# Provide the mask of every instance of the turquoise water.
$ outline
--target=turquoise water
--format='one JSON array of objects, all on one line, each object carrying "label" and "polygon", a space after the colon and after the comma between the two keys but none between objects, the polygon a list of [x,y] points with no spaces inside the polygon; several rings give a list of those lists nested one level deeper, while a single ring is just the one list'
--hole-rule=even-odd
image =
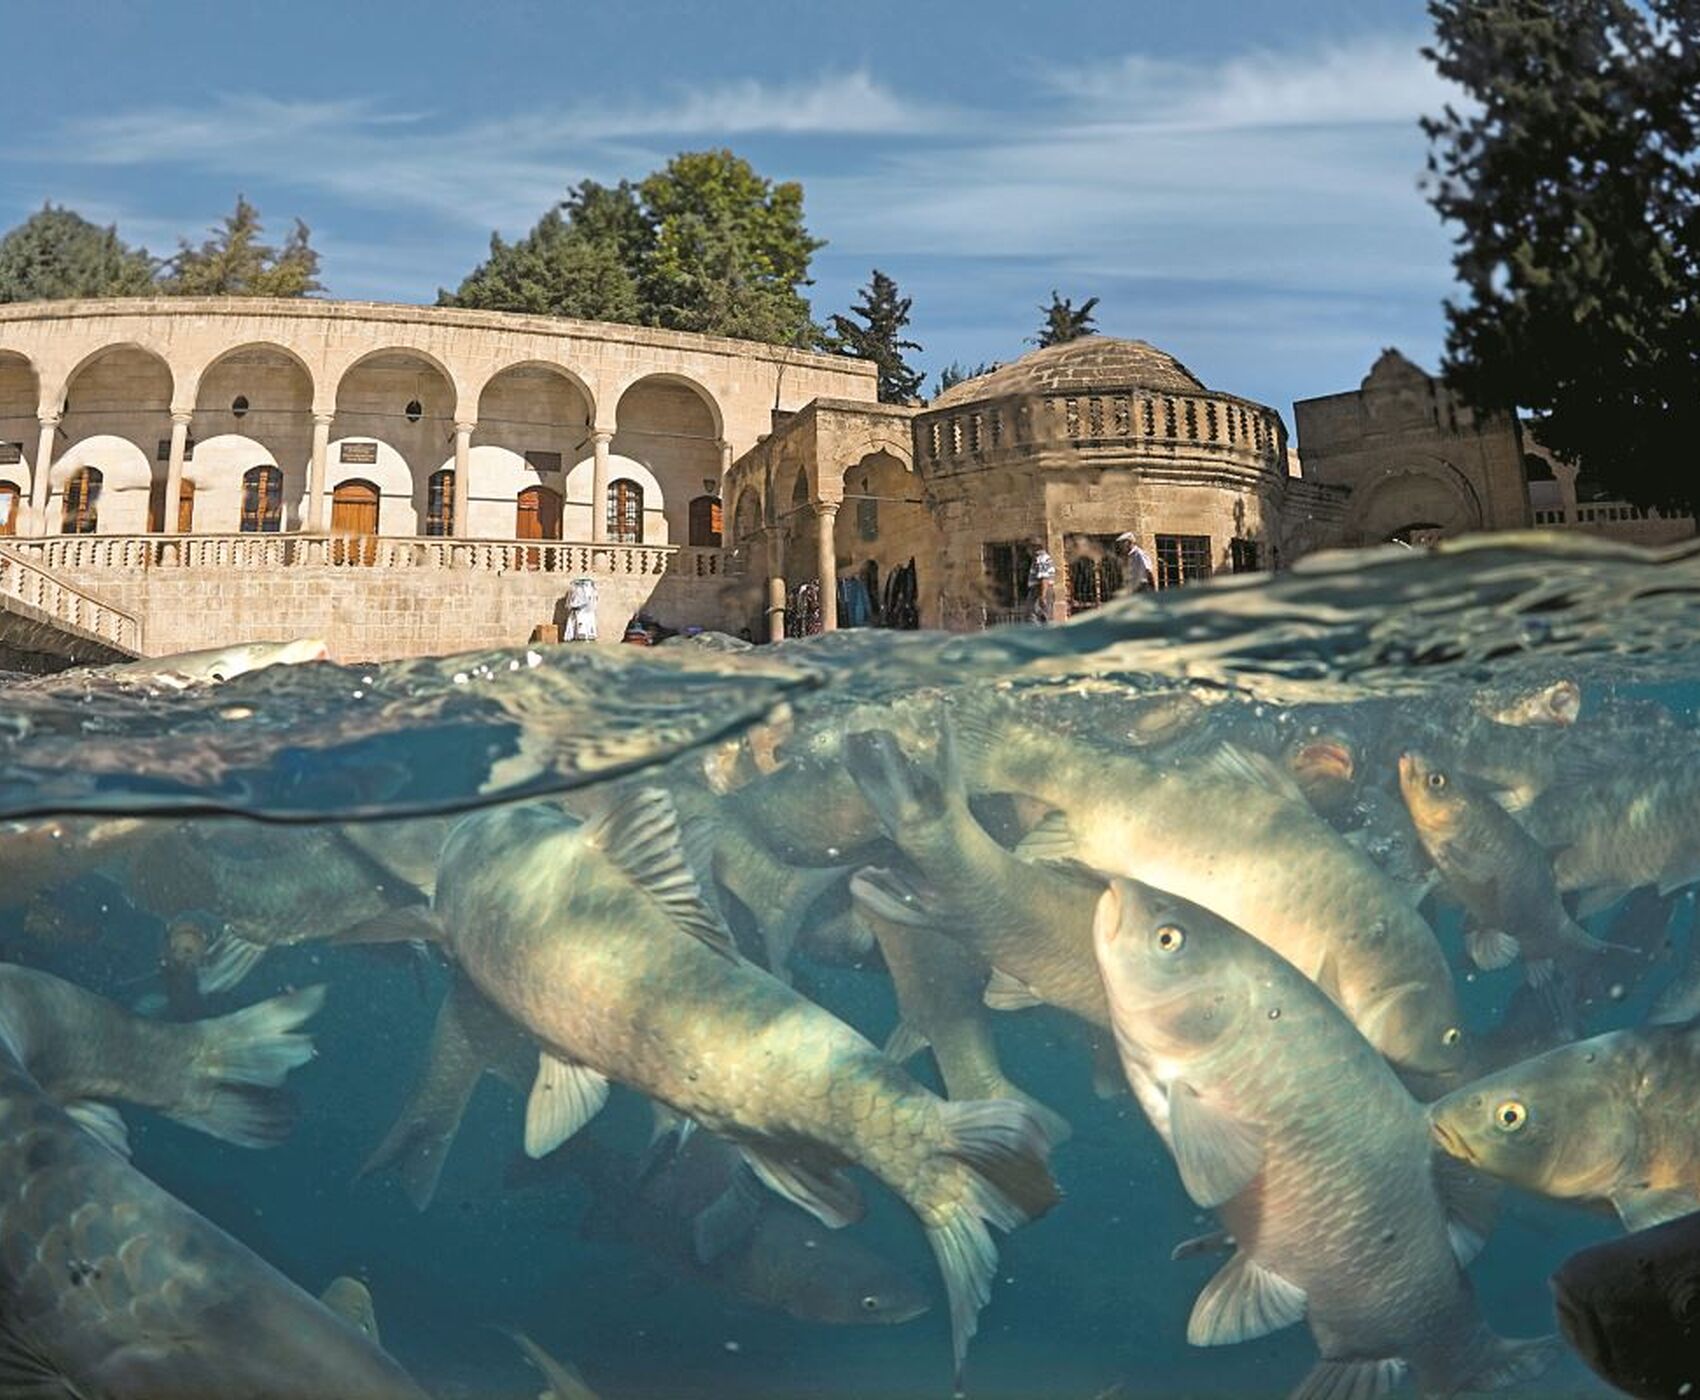
[{"label": "turquoise water", "polygon": [[[924,1293],[925,1314],[876,1326],[807,1321],[753,1301],[696,1257],[695,1208],[666,1215],[653,1174],[677,1170],[622,1050],[601,1042],[608,1106],[528,1179],[523,1140],[538,1034],[512,1005],[500,1009],[521,1046],[517,1086],[487,1074],[469,1102],[427,1209],[416,1210],[394,1168],[360,1173],[418,1083],[440,1007],[457,975],[500,981],[485,953],[424,948],[373,914],[426,907],[443,836],[505,803],[538,802],[570,829],[648,788],[672,794],[682,860],[751,974],[774,956],[765,928],[791,913],[798,937],[783,969],[798,997],[883,1046],[902,1012],[877,942],[846,930],[854,870],[911,866],[846,776],[846,734],[891,730],[926,796],[947,712],[982,829],[1009,846],[1053,807],[979,775],[1011,772],[1011,753],[972,753],[966,723],[989,708],[1012,754],[1029,724],[1074,754],[1139,764],[1130,802],[1163,792],[1179,832],[1208,828],[1176,793],[1219,804],[1225,829],[1239,806],[1213,758],[1224,745],[1304,780],[1288,831],[1318,825],[1316,860],[1349,849],[1413,907],[1443,960],[1473,1057],[1447,1079],[1406,1078],[1424,1099],[1533,1047],[1643,1023],[1660,992],[1687,974],[1694,900],[1684,889],[1614,896],[1583,921],[1594,936],[1638,945],[1569,966],[1565,1017],[1532,1002],[1522,961],[1483,971],[1465,951],[1463,900],[1433,869],[1399,796],[1398,755],[1420,748],[1501,794],[1520,776],[1586,815],[1603,784],[1674,769],[1695,745],[1697,559],[1537,537],[1321,560],[1271,581],[1238,579],[1109,607],[1069,625],[954,637],[845,634],[748,652],[701,647],[515,652],[369,667],[285,666],[182,690],[119,674],[13,685],[0,709],[0,953],[161,1022],[220,1015],[302,986],[325,985],[325,1006],[306,1024],[316,1055],[287,1076],[300,1116],[280,1143],[260,1150],[229,1144],[146,1108],[124,1108],[134,1167],[313,1295],[344,1274],[370,1288],[383,1347],[433,1396],[534,1396],[543,1384],[503,1329],[521,1329],[603,1396],[948,1396],[954,1386],[950,1319],[938,1265],[914,1211],[863,1167],[850,1169],[867,1213],[844,1231],[892,1283]],[[1170,1260],[1175,1245],[1212,1228],[1145,1113],[1075,1015],[1045,1006],[976,1013],[1004,1075],[1072,1129],[1049,1155],[1061,1199],[1041,1217],[1006,1234],[961,1381],[970,1396],[1286,1395],[1318,1359],[1305,1324],[1234,1345],[1188,1346],[1188,1313],[1224,1255]],[[1612,1216],[1511,1187],[1470,1277],[1482,1317],[1502,1337],[1554,1332],[1549,1273],[1580,1246],[1623,1233]],[[621,977],[651,976],[656,1040],[704,1033],[700,987],[641,972],[634,944],[604,981],[532,980],[518,1000],[555,1009],[608,1002]],[[733,893],[724,825],[733,809],[767,860],[808,908],[754,907]],[[437,907],[545,880],[535,864],[502,873],[507,828],[495,827],[494,856],[458,866]],[[231,985],[195,987],[233,923],[267,946]],[[1613,1394],[1564,1348],[1522,1394]],[[1212,876],[1226,908],[1263,853],[1229,843]],[[904,1062],[918,1102],[947,1088],[925,1050]],[[780,1297],[834,1290],[806,1258]],[[1557,848],[1539,809],[1511,803],[1550,861]],[[797,1214],[790,1261],[828,1233]],[[1529,699],[1573,688],[1579,705],[1554,714]],[[76,1387],[86,1352],[48,1358]],[[1336,1058],[1294,1072],[1351,1083]],[[807,1070],[828,1088],[866,1070]],[[795,1209],[745,1181],[767,1213]],[[724,1034],[731,1055],[748,1026],[733,1019]],[[725,1249],[748,1249],[744,1220]]]}]

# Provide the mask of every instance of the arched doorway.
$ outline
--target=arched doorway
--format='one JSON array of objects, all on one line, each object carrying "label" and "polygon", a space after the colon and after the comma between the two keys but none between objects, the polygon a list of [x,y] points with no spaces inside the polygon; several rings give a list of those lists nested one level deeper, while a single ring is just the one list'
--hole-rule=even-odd
[{"label": "arched doorway", "polygon": [[717,496],[704,495],[693,499],[690,503],[689,516],[689,544],[694,547],[709,548],[721,548],[723,536],[723,518],[721,501]]},{"label": "arched doorway", "polygon": [[341,482],[333,492],[331,520],[332,563],[367,565],[375,563],[379,516],[380,492],[374,483],[360,478]]},{"label": "arched doorway", "polygon": [[83,467],[73,473],[67,481],[62,494],[61,534],[95,534],[98,527],[98,501],[103,480],[102,473],[95,468]]},{"label": "arched doorway", "polygon": [[1398,543],[1418,547],[1433,544],[1446,534],[1446,527],[1436,522],[1412,522],[1390,532],[1387,538],[1389,543]]},{"label": "arched doorway", "polygon": [[17,518],[21,503],[21,490],[16,484],[9,482],[0,482],[0,536],[12,536],[16,534]]},{"label": "arched doorway", "polygon": [[[150,487],[148,517],[148,533],[164,533],[166,507],[166,484],[164,480],[156,479]],[[180,482],[176,532],[181,534],[191,532],[194,512],[195,484],[185,477]]]},{"label": "arched doorway", "polygon": [[429,537],[448,537],[454,534],[454,470],[446,468],[434,472],[428,480],[425,527],[425,535]]},{"label": "arched doorway", "polygon": [[[562,536],[562,495],[547,487],[533,486],[520,492],[516,500],[515,538],[522,540],[559,540]],[[522,566],[528,568],[541,567],[541,550],[526,550],[521,557]]]},{"label": "arched doorway", "polygon": [[643,489],[637,482],[627,479],[619,479],[610,484],[607,501],[607,531],[610,542],[629,544],[643,544],[643,522],[644,510]]},{"label": "arched doorway", "polygon": [[263,465],[248,470],[242,478],[243,492],[239,531],[245,533],[272,533],[281,531],[283,499],[283,473],[277,466]]}]

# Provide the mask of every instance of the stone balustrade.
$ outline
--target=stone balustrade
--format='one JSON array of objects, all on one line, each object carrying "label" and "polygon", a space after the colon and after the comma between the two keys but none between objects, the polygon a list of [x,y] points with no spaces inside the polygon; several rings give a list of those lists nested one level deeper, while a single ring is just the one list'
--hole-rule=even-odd
[{"label": "stone balustrade", "polygon": [[534,540],[340,536],[293,533],[73,535],[15,540],[11,547],[20,560],[33,559],[42,569],[80,574],[234,570],[260,572],[312,568],[435,571],[478,574],[537,573],[589,577],[656,576],[672,571],[699,578],[718,578],[733,573],[731,552],[707,548]]},{"label": "stone balustrade", "polygon": [[106,603],[68,581],[58,577],[39,561],[26,557],[27,541],[23,550],[15,546],[0,548],[0,595],[14,599],[67,627],[98,638],[128,652],[137,653],[142,649],[142,623],[136,615]]}]

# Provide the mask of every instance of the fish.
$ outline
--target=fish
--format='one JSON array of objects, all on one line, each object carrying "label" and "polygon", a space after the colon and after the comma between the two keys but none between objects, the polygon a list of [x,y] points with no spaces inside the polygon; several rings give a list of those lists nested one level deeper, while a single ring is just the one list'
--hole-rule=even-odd
[{"label": "fish", "polygon": [[1627,1230],[1639,1230],[1700,1208],[1700,1025],[1622,1029],[1564,1045],[1484,1077],[1440,1099],[1429,1108],[1433,1137],[1445,1151],[1483,1172],[1520,1187],[1556,1199],[1610,1204]]},{"label": "fish", "polygon": [[1619,1390],[1645,1400],[1661,1400],[1692,1393],[1700,1384],[1700,1215],[1689,1215],[1583,1249],[1567,1258],[1550,1279],[1560,1329],[1570,1346],[1597,1375]]},{"label": "fish", "polygon": [[328,643],[319,637],[286,641],[251,642],[168,655],[99,669],[98,673],[121,683],[150,683],[183,690],[193,685],[218,684],[273,665],[293,665],[329,659]]},{"label": "fish", "polygon": [[583,1182],[592,1196],[579,1231],[585,1239],[615,1242],[633,1250],[677,1279],[711,1288],[744,1303],[786,1314],[800,1321],[838,1326],[897,1325],[927,1313],[931,1303],[921,1282],[858,1239],[854,1230],[827,1231],[809,1214],[760,1186],[736,1147],[712,1132],[664,1133],[640,1162],[603,1144],[593,1133],[582,1133],[539,1161],[521,1158],[510,1166],[506,1182],[514,1186],[553,1186],[566,1177]]},{"label": "fish", "polygon": [[332,1280],[321,1294],[319,1301],[328,1309],[348,1322],[376,1345],[381,1345],[373,1298],[366,1284],[349,1276],[340,1276]]},{"label": "fish", "polygon": [[1520,956],[1533,983],[1550,981],[1557,963],[1601,955],[1609,949],[1572,919],[1559,896],[1549,858],[1529,833],[1472,780],[1417,752],[1407,752],[1399,760],[1400,789],[1420,838],[1450,893],[1463,905],[1473,924],[1464,935],[1471,960],[1484,971],[1502,968]]},{"label": "fish", "polygon": [[507,1334],[545,1378],[548,1388],[539,1395],[538,1400],[598,1400],[597,1396],[584,1382],[576,1371],[552,1356],[523,1333],[516,1330],[509,1330]]},{"label": "fish", "polygon": [[1530,688],[1521,687],[1498,691],[1482,691],[1474,697],[1477,713],[1497,724],[1515,727],[1567,727],[1576,723],[1581,711],[1582,697],[1579,685],[1573,679],[1564,678]]},{"label": "fish", "polygon": [[640,789],[598,819],[583,824],[545,803],[487,810],[461,819],[448,839],[429,916],[410,911],[343,940],[409,938],[429,930],[488,998],[543,1046],[527,1107],[524,1148],[535,1157],[554,1149],[597,1114],[616,1080],[737,1143],[763,1182],[832,1227],[850,1223],[861,1211],[860,1196],[841,1168],[851,1162],[865,1167],[909,1205],[928,1235],[951,1301],[953,1355],[958,1375],[995,1273],[996,1253],[987,1225],[1009,1230],[1049,1210],[1059,1196],[1048,1169],[1049,1140],[1031,1108],[1015,1101],[944,1101],[917,1083],[855,1030],[742,957],[689,870],[671,800],[661,788]]},{"label": "fish", "polygon": [[227,991],[241,982],[270,948],[323,938],[391,909],[426,904],[424,892],[378,864],[336,830],[320,826],[266,825],[235,818],[178,823],[130,860],[126,888],[131,900],[171,924],[188,914],[210,915],[219,928],[196,970],[201,994]]},{"label": "fish", "polygon": [[0,884],[0,907],[24,907],[70,881],[123,861],[166,833],[169,823],[138,817],[52,817],[0,822],[0,869],[6,873]]},{"label": "fish", "polygon": [[1134,878],[1202,903],[1262,940],[1324,988],[1375,1047],[1402,1069],[1426,1076],[1457,1075],[1468,1051],[1452,976],[1433,931],[1398,887],[1315,813],[1288,774],[1267,758],[1224,744],[1203,760],[1160,766],[1069,741],[980,696],[963,696],[950,718],[969,789],[1025,791],[1063,812],[1079,861],[1098,871]]},{"label": "fish", "polygon": [[1483,1193],[1432,1153],[1422,1107],[1342,1013],[1310,980],[1261,942],[1201,905],[1119,877],[1105,890],[1093,928],[1094,946],[1112,1009],[1118,1050],[1130,1080],[1160,1084],[1168,1103],[1169,1141],[1184,1187],[1199,1206],[1216,1210],[1236,1252],[1199,1296],[1186,1331],[1193,1345],[1236,1344],[1306,1320],[1321,1358],[1293,1395],[1305,1399],[1383,1394],[1409,1371],[1425,1394],[1500,1388],[1537,1376],[1553,1359],[1552,1339],[1513,1341],[1494,1336],[1481,1318],[1464,1267],[1488,1229]]},{"label": "fish", "polygon": [[[99,1397],[103,1400],[301,1400],[332,1395],[372,1400],[424,1400],[424,1392],[375,1344],[236,1240],[153,1183],[128,1162],[118,1116],[103,1104],[111,1096],[132,1096],[234,1141],[229,1127],[244,1120],[219,1100],[300,1064],[304,1040],[292,1029],[318,1006],[317,987],[196,1027],[130,1021],[120,1036],[123,1013],[109,1004],[90,1021],[91,993],[12,970],[0,982],[0,1370],[8,1393]],[[149,1057],[191,1034],[210,1050],[218,1046],[222,1072],[190,1073],[179,1054]]]},{"label": "fish", "polygon": [[1067,1120],[1015,1085],[1004,1073],[985,1013],[984,995],[993,970],[983,958],[938,929],[904,917],[886,917],[877,898],[870,899],[866,884],[851,885],[857,916],[867,923],[879,945],[896,993],[899,1021],[883,1048],[898,1064],[929,1048],[951,1099],[1015,1099],[1030,1105],[1054,1145],[1066,1141],[1072,1132]]}]

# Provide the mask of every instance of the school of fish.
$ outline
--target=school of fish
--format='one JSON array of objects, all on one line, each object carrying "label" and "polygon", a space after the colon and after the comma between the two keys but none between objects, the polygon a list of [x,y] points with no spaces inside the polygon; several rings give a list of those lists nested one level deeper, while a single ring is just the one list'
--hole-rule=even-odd
[{"label": "school of fish", "polygon": [[[1700,729],[1561,675],[1497,692],[1272,708],[1235,696],[1119,685],[962,686],[800,707],[710,749],[566,797],[402,821],[277,826],[230,818],[57,817],[0,826],[0,1396],[401,1397],[428,1393],[381,1346],[377,1302],[359,1279],[295,1282],[132,1166],[124,1107],[144,1108],[243,1148],[283,1142],[295,1121],[288,1076],[315,1054],[306,1026],[326,998],[317,985],[244,1004],[242,986],[273,950],[320,942],[328,959],[390,956],[447,985],[405,1103],[377,1124],[363,1171],[429,1212],[475,1093],[488,1075],[523,1097],[505,1181],[512,1192],[590,1191],[581,1236],[632,1251],[678,1281],[815,1324],[896,1326],[928,1313],[933,1289],[854,1230],[873,1188],[909,1211],[930,1247],[952,1342],[924,1393],[972,1392],[971,1344],[997,1284],[999,1238],[1045,1215],[1069,1188],[1071,1124],[999,1057],[1003,1015],[1046,1006],[1080,1041],[1070,1069],[1139,1106],[1124,1150],[1148,1130],[1211,1228],[1174,1251],[1225,1260],[1192,1306],[1186,1342],[1224,1347],[1303,1325],[1315,1362],[1288,1382],[1294,1400],[1369,1400],[1409,1385],[1425,1396],[1539,1387],[1566,1343],[1602,1378],[1636,1395],[1687,1395],[1700,1375],[1700,938],[1676,936],[1700,883]],[[1479,1305],[1470,1270],[1515,1191],[1610,1214],[1631,1237],[1578,1254],[1553,1280],[1554,1327],[1537,1336],[1503,1336]],[[156,974],[120,1002],[31,965],[104,939],[119,913],[158,936]],[[109,680],[192,690],[260,666],[322,659],[316,641],[162,660]],[[812,965],[848,964],[890,979],[896,1023],[859,1025],[813,992]],[[620,1155],[591,1126],[615,1091],[645,1099],[655,1131],[640,1156]],[[494,1316],[562,1400],[594,1395],[584,1377]],[[1506,970],[1498,1015],[1468,1014],[1463,979]],[[1641,986],[1658,993],[1641,1025],[1599,1024]]]}]

